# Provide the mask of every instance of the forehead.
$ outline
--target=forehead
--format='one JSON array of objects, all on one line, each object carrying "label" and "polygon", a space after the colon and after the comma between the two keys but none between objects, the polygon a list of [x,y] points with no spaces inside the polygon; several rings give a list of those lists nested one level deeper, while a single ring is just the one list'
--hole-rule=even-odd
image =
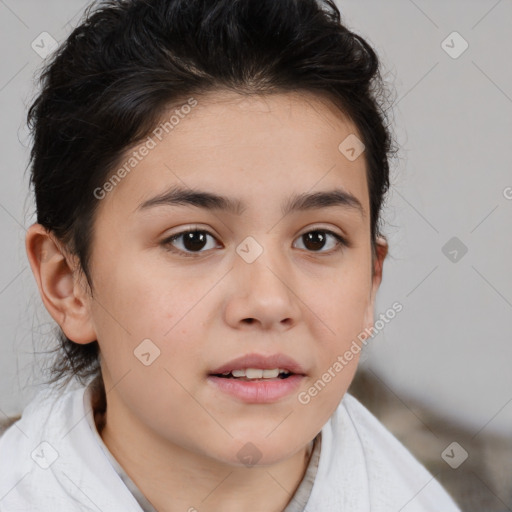
[{"label": "forehead", "polygon": [[[143,142],[126,152],[124,159],[117,167],[128,169],[102,202],[101,207],[114,206],[125,209],[131,213],[151,198],[178,184],[181,188],[199,189],[235,198],[250,208],[251,203],[268,206],[275,202],[280,209],[286,197],[310,191],[340,188],[358,198],[364,210],[368,210],[368,199],[364,153],[352,160],[342,151],[345,141],[353,137],[361,138],[355,125],[325,98],[308,93],[284,93],[261,96],[245,96],[227,91],[193,97],[193,102],[184,100],[182,105],[193,104],[193,108],[180,109],[179,103],[162,113],[160,122]],[[133,165],[126,165],[130,159]]]}]

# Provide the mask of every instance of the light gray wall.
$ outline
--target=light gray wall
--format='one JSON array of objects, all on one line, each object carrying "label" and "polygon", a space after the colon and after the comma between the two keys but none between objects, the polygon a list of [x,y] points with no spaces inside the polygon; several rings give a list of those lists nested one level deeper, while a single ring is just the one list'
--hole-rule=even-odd
[{"label": "light gray wall", "polygon": [[[385,276],[377,310],[385,310],[397,299],[405,308],[374,340],[366,362],[407,404],[408,396],[417,397],[438,408],[448,416],[462,419],[476,432],[483,427],[512,434],[512,273],[510,267],[512,259],[512,187],[510,140],[512,133],[512,69],[510,64],[512,3],[504,1],[352,1],[339,2],[350,26],[374,43],[397,87],[395,122],[401,148],[401,159],[394,170],[386,226],[391,248],[391,258],[385,266]],[[468,49],[454,60],[440,45],[455,30],[468,42]],[[453,237],[457,237],[469,251],[456,262],[451,262],[441,249]],[[449,37],[450,52],[463,48],[457,40]]]},{"label": "light gray wall", "polygon": [[[385,231],[391,247],[376,312],[384,312],[397,300],[404,309],[380,331],[365,351],[362,365],[372,370],[406,404],[415,397],[439,409],[443,414],[466,424],[476,432],[483,428],[510,434],[512,423],[512,320],[512,239],[512,179],[510,151],[512,130],[512,73],[510,64],[512,4],[508,1],[347,0],[339,2],[346,24],[374,44],[383,61],[386,77],[396,89],[393,123],[402,152],[393,165],[392,186],[387,205]],[[75,0],[1,0],[0,9],[1,66],[0,70],[1,154],[0,223],[2,238],[0,273],[0,303],[2,334],[0,345],[0,415],[18,413],[38,387],[40,357],[33,354],[51,334],[52,324],[40,301],[25,254],[24,230],[34,219],[25,171],[28,154],[27,130],[24,126],[25,110],[35,91],[32,76],[43,61],[30,45],[45,31],[58,41],[66,37],[86,2]],[[457,247],[442,248],[454,236],[469,249],[463,257]],[[469,45],[466,51],[455,59],[446,52],[458,53],[464,42],[451,34],[456,30]],[[456,249],[458,261],[450,261]]]}]

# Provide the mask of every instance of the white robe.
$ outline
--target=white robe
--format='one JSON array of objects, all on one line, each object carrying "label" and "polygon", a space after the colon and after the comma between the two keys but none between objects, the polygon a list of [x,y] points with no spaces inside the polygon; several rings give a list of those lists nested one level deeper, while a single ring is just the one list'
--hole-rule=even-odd
[{"label": "white robe", "polygon": [[[90,391],[84,386],[57,396],[48,391],[41,391],[24,410],[22,418],[8,429],[0,439],[0,512],[141,512],[141,508],[115,470],[102,450],[87,420],[87,415],[92,415]],[[339,406],[322,429],[322,443],[317,473],[305,512],[461,512],[453,501],[428,472],[378,420],[352,396],[346,393]]]}]

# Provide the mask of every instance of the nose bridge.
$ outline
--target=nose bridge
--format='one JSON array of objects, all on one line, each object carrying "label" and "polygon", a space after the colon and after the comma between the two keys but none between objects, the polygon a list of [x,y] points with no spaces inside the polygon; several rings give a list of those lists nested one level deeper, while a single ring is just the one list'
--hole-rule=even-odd
[{"label": "nose bridge", "polygon": [[255,236],[249,236],[238,245],[236,250],[237,256],[234,267],[235,277],[239,287],[243,289],[236,295],[243,298],[237,309],[239,320],[250,319],[256,320],[265,325],[293,320],[295,321],[299,311],[297,297],[293,291],[293,279],[286,255],[276,238],[268,234],[258,237],[258,241]]},{"label": "nose bridge", "polygon": [[262,285],[262,288],[269,290],[276,288],[275,292],[283,288],[287,288],[283,282],[290,279],[290,272],[286,270],[281,270],[287,267],[286,260],[287,256],[277,241],[277,237],[267,234],[263,235],[251,236],[246,237],[238,246],[236,250],[238,257],[236,264],[244,278],[248,280],[251,287]]}]

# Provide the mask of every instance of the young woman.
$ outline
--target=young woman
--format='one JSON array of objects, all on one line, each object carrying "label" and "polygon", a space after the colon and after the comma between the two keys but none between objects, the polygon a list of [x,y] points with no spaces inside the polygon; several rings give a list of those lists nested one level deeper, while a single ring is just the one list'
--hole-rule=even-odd
[{"label": "young woman", "polygon": [[373,326],[375,300],[388,247],[379,230],[379,214],[388,183],[391,137],[386,124],[378,59],[369,44],[341,24],[339,11],[330,0],[110,0],[95,6],[59,49],[42,74],[42,90],[28,113],[33,135],[31,167],[38,221],[29,228],[26,239],[27,254],[45,307],[59,326],[61,350],[55,362],[53,384],[34,398],[18,421],[0,439],[0,510],[5,511],[142,511],[176,512],[457,511],[457,507],[436,481],[364,407],[346,393],[356,370],[361,348]]}]

